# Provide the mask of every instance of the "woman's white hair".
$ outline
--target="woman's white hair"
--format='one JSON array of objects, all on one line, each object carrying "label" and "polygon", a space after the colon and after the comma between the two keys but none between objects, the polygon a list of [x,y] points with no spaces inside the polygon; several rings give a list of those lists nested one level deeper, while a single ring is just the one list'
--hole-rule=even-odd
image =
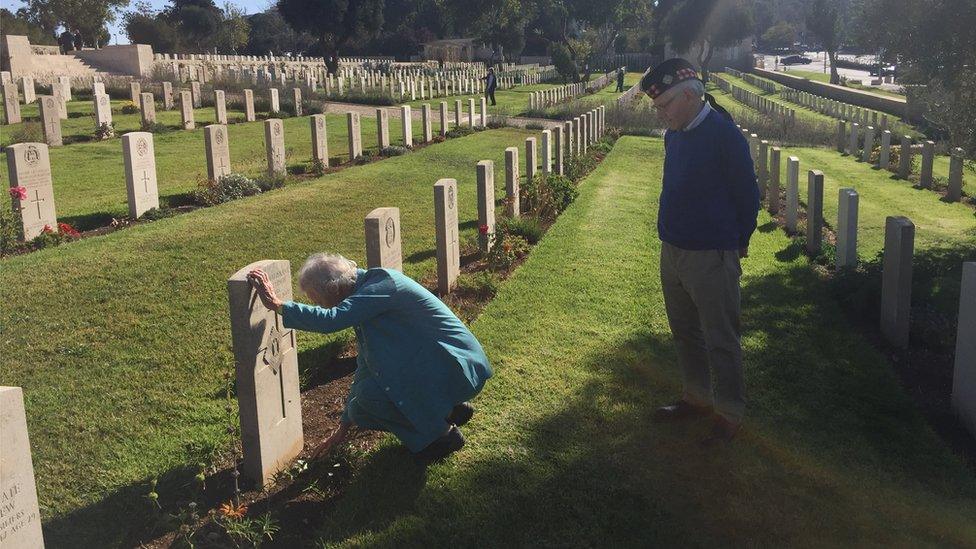
[{"label": "woman's white hair", "polygon": [[318,253],[310,256],[299,271],[298,280],[300,288],[308,295],[310,289],[319,296],[332,297],[352,293],[357,278],[356,263],[338,254]]}]

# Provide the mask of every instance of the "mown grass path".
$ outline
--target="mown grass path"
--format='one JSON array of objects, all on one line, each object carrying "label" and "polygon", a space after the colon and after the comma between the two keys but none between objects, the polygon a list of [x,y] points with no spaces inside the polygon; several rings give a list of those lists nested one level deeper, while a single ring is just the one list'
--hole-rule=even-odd
[{"label": "mown grass path", "polygon": [[475,404],[479,410],[465,431],[469,445],[456,457],[423,473],[411,467],[404,452],[391,443],[368,456],[340,503],[325,510],[316,538],[320,544],[402,546],[596,546],[845,545],[871,543],[905,546],[976,544],[976,481],[922,421],[883,359],[853,330],[802,257],[787,257],[791,242],[762,215],[743,278],[744,340],[750,407],[746,430],[730,448],[702,452],[697,442],[707,431],[707,422],[663,426],[652,421],[653,409],[675,398],[681,383],[668,333],[658,275],[659,244],[654,229],[662,163],[661,140],[625,137],[583,185],[581,194],[473,325],[497,372]]}]

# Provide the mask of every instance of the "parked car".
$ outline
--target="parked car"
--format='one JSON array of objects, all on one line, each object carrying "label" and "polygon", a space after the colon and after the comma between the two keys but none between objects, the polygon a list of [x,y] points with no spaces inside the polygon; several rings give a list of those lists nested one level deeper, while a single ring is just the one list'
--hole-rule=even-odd
[{"label": "parked car", "polygon": [[809,64],[812,63],[812,59],[805,57],[801,55],[790,55],[780,59],[780,63],[784,65]]},{"label": "parked car", "polygon": [[878,76],[882,77],[887,76],[896,76],[897,71],[897,67],[894,65],[887,65],[883,66],[873,65],[869,71],[872,76]]}]

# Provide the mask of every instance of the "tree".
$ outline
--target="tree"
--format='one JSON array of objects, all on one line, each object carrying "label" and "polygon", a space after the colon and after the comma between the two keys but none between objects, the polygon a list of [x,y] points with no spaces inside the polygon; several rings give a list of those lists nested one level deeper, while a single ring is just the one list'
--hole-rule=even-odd
[{"label": "tree", "polygon": [[886,58],[898,61],[899,82],[910,86],[911,94],[924,109],[924,115],[928,124],[948,134],[952,145],[966,148],[970,159],[976,154],[976,32],[976,3],[970,1],[946,0],[866,0],[858,17],[859,26],[863,28],[862,45],[883,52]]},{"label": "tree", "polygon": [[794,27],[785,21],[781,21],[776,24],[768,28],[762,35],[762,40],[767,46],[776,48],[792,46],[796,38],[796,31]]},{"label": "tree", "polygon": [[708,81],[708,67],[715,49],[734,46],[752,34],[753,24],[751,14],[741,0],[685,0],[680,4],[674,7],[667,17],[665,24],[673,49],[680,52],[688,52],[697,46],[698,50],[697,58],[704,81]]},{"label": "tree", "polygon": [[277,9],[286,22],[297,32],[306,32],[318,38],[330,72],[338,71],[338,54],[354,41],[372,38],[382,28],[384,0],[278,0]]},{"label": "tree", "polygon": [[15,14],[4,8],[0,8],[0,35],[20,35],[27,36],[31,44],[57,45],[57,41],[51,33],[46,31],[38,25],[30,21],[26,11],[22,8]]},{"label": "tree", "polygon": [[28,21],[38,26],[48,33],[53,36],[61,26],[80,31],[87,45],[93,45],[97,43],[99,37],[104,36],[106,24],[115,21],[120,11],[129,4],[129,0],[25,0],[26,7],[22,10]]},{"label": "tree", "polygon": [[806,18],[807,29],[819,39],[823,48],[827,53],[831,69],[830,78],[830,84],[839,84],[840,80],[836,65],[836,55],[839,44],[839,37],[838,10],[836,6],[827,0],[815,0]]},{"label": "tree", "polygon": [[314,45],[314,39],[309,35],[296,33],[283,19],[275,7],[273,7],[265,12],[252,15],[248,19],[250,29],[244,52],[248,55],[266,55],[270,52],[286,52],[307,53]]},{"label": "tree", "polygon": [[237,54],[248,42],[250,31],[250,24],[243,9],[229,2],[226,2],[222,11],[220,24],[215,40],[218,51]]}]

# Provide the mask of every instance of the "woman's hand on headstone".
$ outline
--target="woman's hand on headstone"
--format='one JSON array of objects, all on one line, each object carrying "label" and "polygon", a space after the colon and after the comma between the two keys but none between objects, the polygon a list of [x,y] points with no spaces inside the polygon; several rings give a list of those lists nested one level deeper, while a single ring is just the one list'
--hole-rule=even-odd
[{"label": "woman's hand on headstone", "polygon": [[282,304],[276,295],[274,287],[266,273],[259,268],[248,273],[247,278],[255,289],[264,306],[270,310],[278,310]]}]

